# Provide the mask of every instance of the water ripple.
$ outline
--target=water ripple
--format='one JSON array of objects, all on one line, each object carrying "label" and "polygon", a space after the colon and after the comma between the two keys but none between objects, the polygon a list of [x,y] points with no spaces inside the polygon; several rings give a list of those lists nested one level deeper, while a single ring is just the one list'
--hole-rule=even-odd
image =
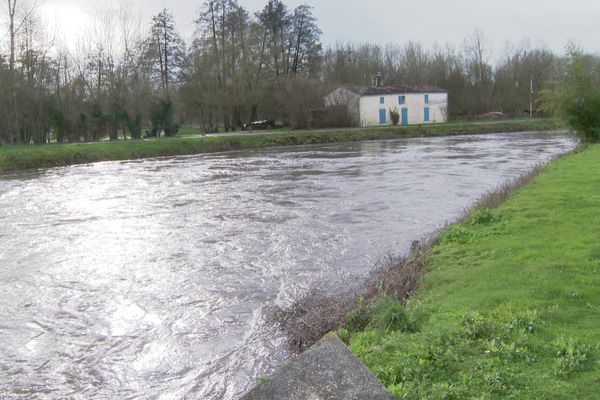
[{"label": "water ripple", "polygon": [[311,289],[331,290],[359,282],[383,254],[405,252],[412,242],[450,220],[486,191],[575,145],[569,138],[537,134],[502,134],[481,136],[364,142],[121,162],[108,162],[0,176],[0,398],[233,399],[290,357],[282,334],[264,322],[261,309],[267,304],[287,304]]}]

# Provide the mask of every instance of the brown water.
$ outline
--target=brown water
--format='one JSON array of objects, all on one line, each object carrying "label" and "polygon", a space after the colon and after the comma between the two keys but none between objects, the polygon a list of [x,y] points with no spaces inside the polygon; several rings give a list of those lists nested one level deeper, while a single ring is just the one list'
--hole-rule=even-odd
[{"label": "brown water", "polygon": [[575,142],[562,136],[528,133],[339,144],[126,162],[109,162],[0,176],[0,398],[74,398],[189,399],[236,398],[261,377],[290,357],[281,334],[261,321],[261,306],[274,303],[285,304],[315,286],[333,288],[349,280],[359,283],[373,264],[387,252],[404,253],[411,243],[453,218],[485,192],[554,156],[572,149]]}]

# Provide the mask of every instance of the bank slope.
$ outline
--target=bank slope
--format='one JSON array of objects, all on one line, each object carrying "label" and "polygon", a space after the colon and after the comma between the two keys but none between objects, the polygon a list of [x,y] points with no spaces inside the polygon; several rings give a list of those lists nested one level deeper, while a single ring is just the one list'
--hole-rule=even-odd
[{"label": "bank slope", "polygon": [[600,145],[594,145],[581,152],[570,155],[552,164],[529,186],[519,191],[498,209],[475,212],[471,221],[450,228],[433,249],[422,286],[405,307],[409,323],[395,324],[394,312],[377,311],[391,322],[386,330],[365,330],[350,337],[350,347],[397,398],[464,398],[597,399],[600,392]]}]

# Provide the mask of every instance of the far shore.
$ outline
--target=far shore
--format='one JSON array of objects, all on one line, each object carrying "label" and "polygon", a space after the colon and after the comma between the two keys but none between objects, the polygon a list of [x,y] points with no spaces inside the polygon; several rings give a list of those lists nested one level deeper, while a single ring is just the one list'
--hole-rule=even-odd
[{"label": "far shore", "polygon": [[199,154],[225,151],[283,146],[405,138],[412,137],[424,137],[528,131],[551,131],[565,128],[559,120],[547,118],[484,121],[455,121],[450,123],[407,126],[391,126],[364,128],[348,128],[313,130],[276,130],[204,135],[197,134],[155,139],[125,140],[87,143],[7,146],[0,146],[0,172],[91,163],[95,162],[137,159],[155,157]]}]

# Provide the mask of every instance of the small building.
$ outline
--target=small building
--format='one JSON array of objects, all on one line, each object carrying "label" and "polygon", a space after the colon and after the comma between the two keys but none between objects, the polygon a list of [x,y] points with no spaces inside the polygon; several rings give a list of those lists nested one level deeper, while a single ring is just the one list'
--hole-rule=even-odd
[{"label": "small building", "polygon": [[445,90],[431,86],[358,86],[354,87],[342,87],[338,88],[326,96],[324,100],[326,108],[346,106],[350,125],[364,127],[371,126],[392,125],[391,113],[395,111],[399,113],[399,125],[409,125],[447,122],[448,95]]}]

